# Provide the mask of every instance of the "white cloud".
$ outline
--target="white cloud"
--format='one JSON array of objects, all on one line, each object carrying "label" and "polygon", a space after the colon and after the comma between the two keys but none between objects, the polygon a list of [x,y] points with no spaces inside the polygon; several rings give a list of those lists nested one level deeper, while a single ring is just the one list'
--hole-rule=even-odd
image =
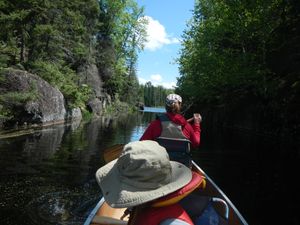
[{"label": "white cloud", "polygon": [[143,79],[145,78],[138,77],[139,83],[140,84],[144,84],[150,80]]},{"label": "white cloud", "polygon": [[160,74],[154,74],[150,76],[151,78],[151,80],[159,82],[163,79],[162,78]]},{"label": "white cloud", "polygon": [[161,84],[163,85],[162,86],[168,89],[174,89],[175,86],[176,88],[176,83],[174,82],[167,83],[165,82]]},{"label": "white cloud", "polygon": [[176,83],[174,82],[163,82],[163,79],[161,75],[159,74],[154,74],[150,76],[151,79],[149,80],[148,78],[148,80],[144,78],[140,77],[138,77],[139,81],[140,84],[144,84],[150,81],[153,86],[160,86],[158,85],[165,87],[163,88],[172,89],[176,86]]},{"label": "white cloud", "polygon": [[148,21],[147,28],[146,27],[147,35],[145,46],[145,50],[146,49],[153,51],[160,48],[164,45],[172,44],[176,44],[180,42],[178,38],[172,37],[169,36],[166,32],[165,28],[158,20],[154,20],[153,18],[149,16],[145,16],[144,18]]}]

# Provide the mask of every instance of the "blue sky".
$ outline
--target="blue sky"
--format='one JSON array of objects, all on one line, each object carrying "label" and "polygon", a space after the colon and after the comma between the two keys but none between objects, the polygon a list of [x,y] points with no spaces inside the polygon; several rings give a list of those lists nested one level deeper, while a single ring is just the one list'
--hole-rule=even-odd
[{"label": "blue sky", "polygon": [[194,0],[137,0],[138,6],[144,6],[145,10],[145,15],[148,20],[147,32],[148,36],[144,50],[139,55],[137,71],[139,82],[144,84],[145,82],[150,81],[154,85],[162,85],[167,88],[171,88],[176,85],[177,79],[175,78],[179,77],[178,65],[174,61],[179,55],[179,51],[181,47],[180,43],[181,37],[188,21],[192,16],[192,12],[194,5]]}]

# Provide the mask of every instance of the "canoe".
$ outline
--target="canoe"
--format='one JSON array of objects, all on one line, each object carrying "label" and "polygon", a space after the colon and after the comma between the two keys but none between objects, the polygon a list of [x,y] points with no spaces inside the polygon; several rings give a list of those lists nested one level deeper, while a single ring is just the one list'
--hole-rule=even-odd
[{"label": "canoe", "polygon": [[[230,200],[224,193],[202,169],[192,160],[192,170],[204,177],[205,183],[205,187],[196,189],[181,201],[185,209],[193,220],[196,210],[197,218],[201,217],[202,224],[218,224],[241,225],[246,225],[248,224],[238,210]],[[91,212],[83,225],[104,225],[127,224],[128,216],[124,218],[123,217],[126,208],[113,208],[108,205],[102,197],[98,203]],[[123,145],[115,145],[109,149],[109,151],[104,152],[104,160],[108,162],[118,157],[122,149]],[[216,218],[213,219],[219,221],[218,223],[206,223],[202,221],[212,220],[212,218],[205,218],[212,215]],[[211,213],[212,209],[213,207],[214,214]],[[214,213],[218,215],[217,219]]]}]

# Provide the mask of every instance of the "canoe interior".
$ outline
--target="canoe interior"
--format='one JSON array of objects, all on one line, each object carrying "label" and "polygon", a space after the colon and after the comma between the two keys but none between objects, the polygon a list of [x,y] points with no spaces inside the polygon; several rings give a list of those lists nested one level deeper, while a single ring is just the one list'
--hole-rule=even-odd
[{"label": "canoe interior", "polygon": [[[127,208],[113,208],[109,206],[106,202],[103,202],[103,203],[99,209],[96,214],[96,216],[114,218],[114,219],[128,221],[128,216],[124,218],[122,218],[126,209]],[[103,224],[107,225],[109,224],[114,225],[117,223],[112,223],[106,222],[108,223],[100,222],[98,223],[94,220],[93,219],[91,225],[101,225]]]},{"label": "canoe interior", "polygon": [[[233,225],[249,225],[234,205],[225,194],[201,168],[194,162],[193,163],[193,170],[201,174],[205,177],[206,182],[206,186],[204,190],[199,189],[195,190],[194,193],[200,196],[206,196],[217,197],[224,200],[227,204],[229,208],[229,211],[228,224]],[[221,212],[221,216],[225,213]]]},{"label": "canoe interior", "polygon": [[[223,199],[227,204],[229,208],[228,224],[233,225],[247,225],[246,221],[227,197],[217,186],[205,173],[199,166],[193,162],[193,170],[205,177],[206,185],[205,189],[197,189],[189,196],[195,196],[186,201],[198,201],[196,203],[197,205],[200,199],[208,197],[207,196],[211,197],[215,197]],[[103,203],[99,207],[97,211],[96,215],[100,217],[107,217],[115,219],[121,222],[120,224],[127,224],[127,222],[120,221],[122,216],[126,209],[124,208],[118,209],[112,208],[102,199]],[[214,204],[215,209],[221,215],[225,215],[225,209],[222,205]],[[112,225],[117,223],[102,222],[98,223],[92,222],[84,225],[105,225],[110,224]],[[125,220],[126,221],[128,220],[128,216]]]}]

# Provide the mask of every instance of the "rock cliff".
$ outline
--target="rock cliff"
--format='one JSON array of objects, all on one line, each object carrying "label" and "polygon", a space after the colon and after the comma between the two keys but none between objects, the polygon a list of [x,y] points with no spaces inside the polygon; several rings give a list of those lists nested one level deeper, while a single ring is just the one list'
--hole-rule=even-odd
[{"label": "rock cliff", "polygon": [[[63,94],[55,87],[53,87],[47,82],[36,75],[20,70],[10,69],[4,71],[2,74],[2,80],[0,83],[0,93],[5,96],[5,98],[3,107],[10,110],[13,115],[10,119],[4,122],[8,125],[40,124],[43,124],[53,122],[61,122],[65,120],[66,112]],[[20,97],[21,92],[23,95],[24,98]],[[5,95],[6,92],[9,95]],[[24,96],[28,96],[26,99]]]}]

